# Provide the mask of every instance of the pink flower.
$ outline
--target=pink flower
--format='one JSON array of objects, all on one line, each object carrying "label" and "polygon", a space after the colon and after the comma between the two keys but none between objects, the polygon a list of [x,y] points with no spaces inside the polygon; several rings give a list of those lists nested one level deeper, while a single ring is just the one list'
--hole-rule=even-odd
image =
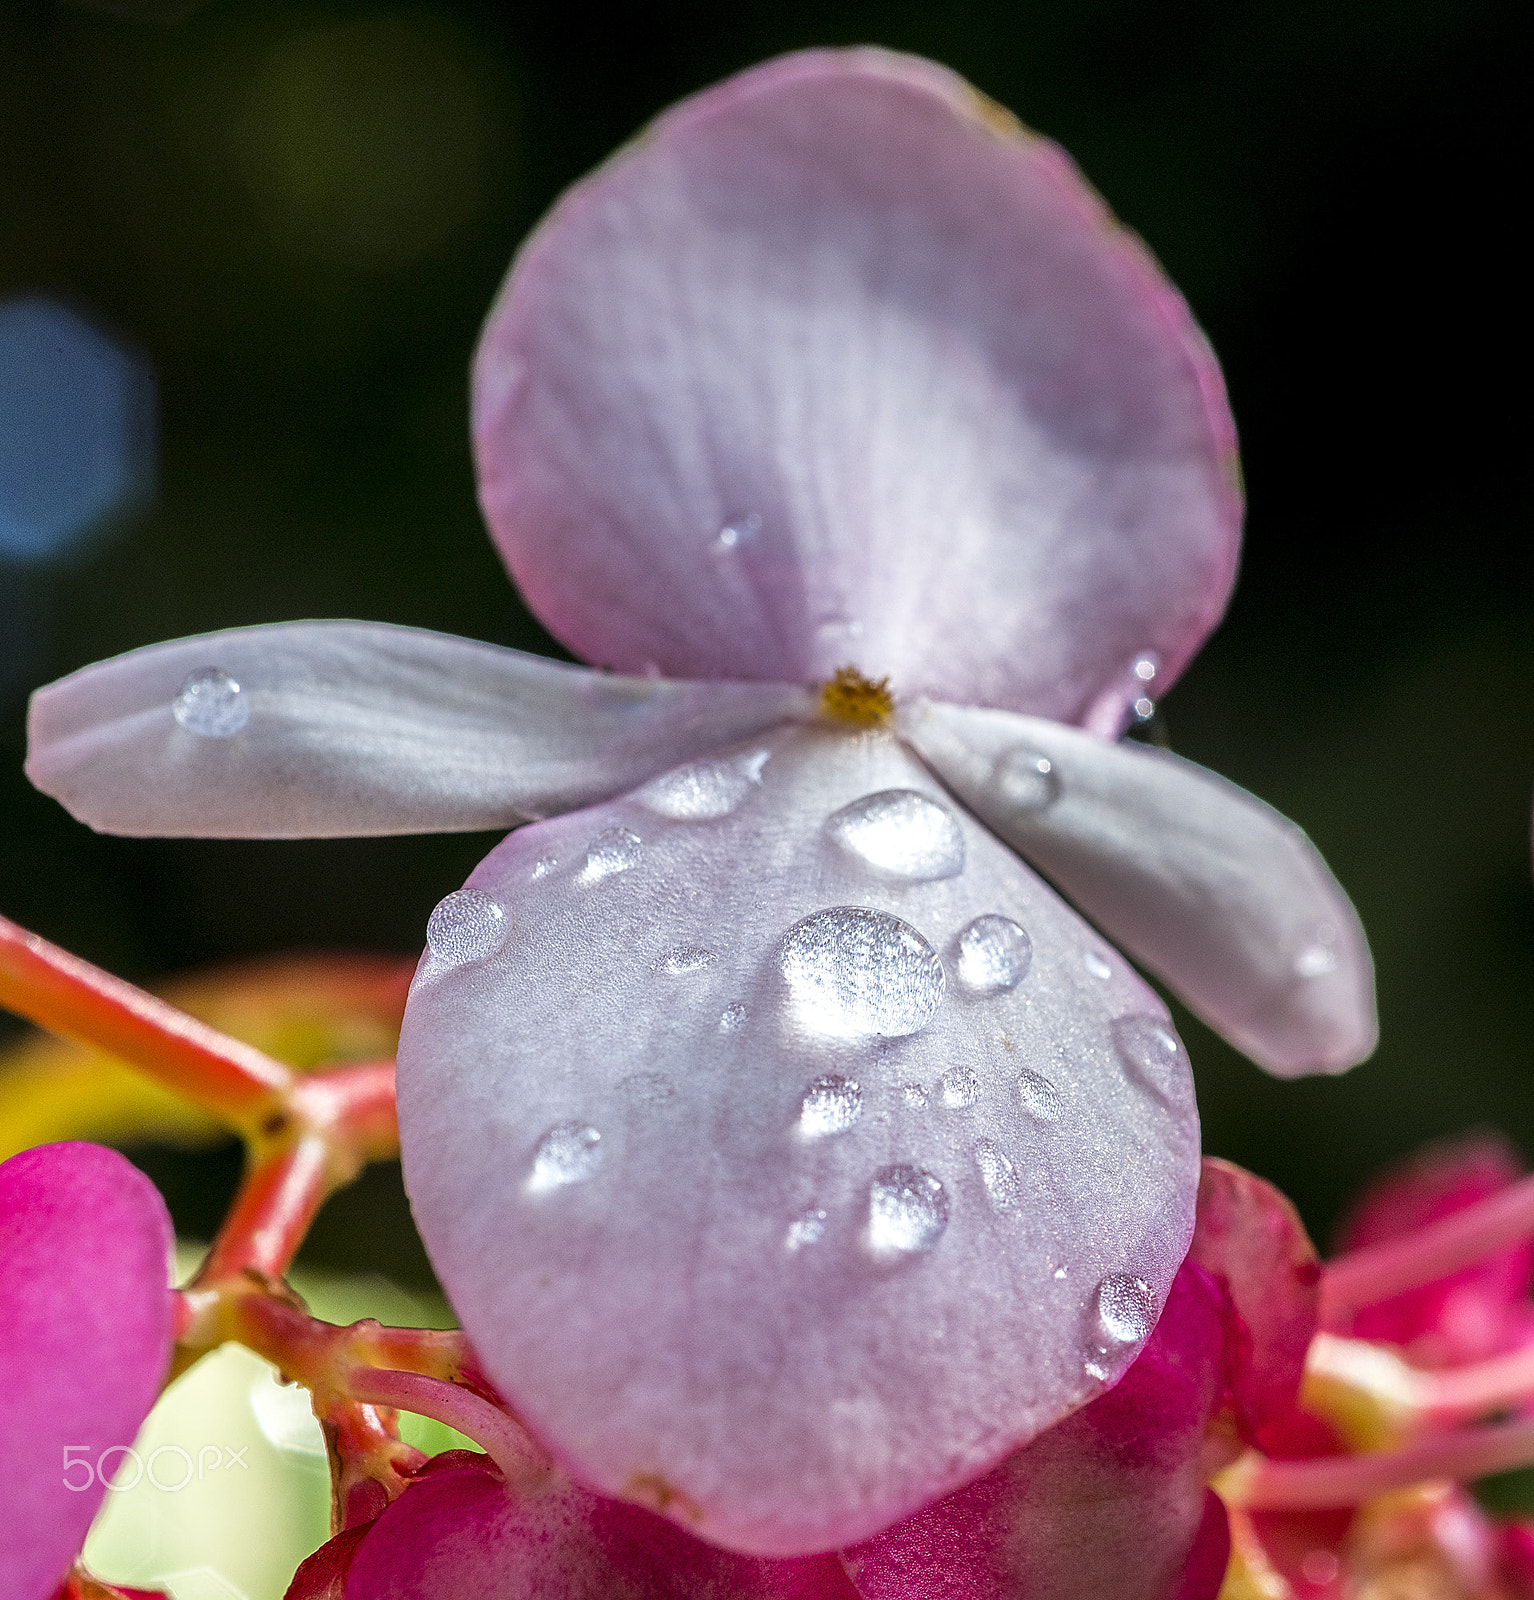
[{"label": "pink flower", "polygon": [[405,1173],[424,1240],[489,1376],[577,1483],[655,1508],[746,1556],[794,1557],[859,1542],[984,1473],[1116,1383],[1153,1334],[1193,1232],[1199,1137],[1189,1068],[1161,1001],[1079,910],[1272,1072],[1342,1071],[1375,1041],[1370,958],[1350,905],[1302,834],[1251,797],[1175,756],[1112,740],[1177,674],[1222,611],[1235,570],[1240,509],[1233,430],[1215,363],[1181,300],[1054,147],[1026,133],[942,68],[872,50],[785,57],[686,102],[566,197],[523,249],[487,325],[474,368],[474,433],[483,504],[499,547],[534,608],[564,641],[621,677],[419,632],[353,623],[296,623],[161,645],[85,670],[33,698],[29,774],[91,825],[124,833],[289,836],[509,826],[525,821],[434,914],[400,1042],[399,1095]]},{"label": "pink flower", "polygon": [[169,1364],[172,1340],[169,1218],[157,1189],[119,1154],[92,1144],[66,1143],[27,1149],[0,1164],[0,1323],[6,1353],[0,1368],[0,1456],[8,1465],[0,1480],[0,1593],[8,1600],[46,1600],[60,1587],[111,1482],[158,1394]]}]

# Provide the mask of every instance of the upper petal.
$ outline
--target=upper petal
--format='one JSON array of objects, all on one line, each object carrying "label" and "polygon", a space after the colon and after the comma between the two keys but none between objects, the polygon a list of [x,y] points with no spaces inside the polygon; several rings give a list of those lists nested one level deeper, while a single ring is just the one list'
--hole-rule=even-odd
[{"label": "upper petal", "polygon": [[864,1537],[970,1478],[1112,1382],[1142,1345],[1188,1245],[1197,1175],[1197,1122],[1186,1060],[1156,995],[1023,865],[955,805],[893,736],[808,725],[778,730],[734,759],[759,775],[725,812],[677,811],[694,778],[666,777],[619,801],[513,833],[475,872],[463,914],[488,913],[483,942],[467,924],[425,957],[408,1005],[399,1050],[400,1121],[407,1188],[433,1263],[492,1380],[573,1475],[599,1491],[653,1503],[707,1538],[750,1553],[794,1556]]},{"label": "upper petal", "polygon": [[577,653],[631,671],[653,662],[671,674],[814,681],[848,661],[913,691],[1075,720],[1114,720],[1135,658],[1157,657],[1162,682],[1174,677],[1222,611],[1234,574],[1240,514],[1233,429],[1216,364],[1185,306],[1137,240],[1117,226],[1060,149],[1020,128],[951,72],[918,59],[866,49],[807,51],[753,69],[676,107],[565,197],[520,253],[490,317],[475,362],[473,423],[482,503],[499,546],[534,610]]},{"label": "upper petal", "polygon": [[779,684],[685,683],[615,677],[520,652],[423,630],[354,622],[303,622],[226,631],[140,649],[86,668],[34,693],[30,704],[27,772],[33,783],[99,831],[133,835],[261,838],[351,836],[506,827],[616,794],[680,759],[770,725],[804,707],[805,691]]},{"label": "upper petal", "polygon": [[1356,912],[1302,830],[1248,793],[1189,761],[1139,744],[1115,744],[1044,719],[930,703],[903,712],[901,731],[938,774],[971,808],[1223,1036],[1270,1072],[1286,1077],[1346,1070],[1371,1054],[1377,1040],[1372,961]]},{"label": "upper petal", "polygon": [[0,1456],[8,1465],[0,1480],[0,1592],[10,1600],[44,1600],[58,1589],[122,1460],[115,1447],[130,1447],[164,1379],[171,1348],[170,1221],[155,1186],[119,1154],[95,1145],[66,1142],[23,1151],[0,1165],[0,1411]]}]

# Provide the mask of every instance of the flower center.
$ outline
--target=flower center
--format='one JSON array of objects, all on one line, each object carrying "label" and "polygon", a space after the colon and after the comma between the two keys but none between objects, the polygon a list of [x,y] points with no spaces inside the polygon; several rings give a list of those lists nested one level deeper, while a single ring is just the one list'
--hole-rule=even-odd
[{"label": "flower center", "polygon": [[820,708],[822,715],[832,720],[860,726],[877,726],[887,721],[893,711],[894,701],[887,677],[874,680],[864,676],[854,665],[839,667],[821,689]]}]

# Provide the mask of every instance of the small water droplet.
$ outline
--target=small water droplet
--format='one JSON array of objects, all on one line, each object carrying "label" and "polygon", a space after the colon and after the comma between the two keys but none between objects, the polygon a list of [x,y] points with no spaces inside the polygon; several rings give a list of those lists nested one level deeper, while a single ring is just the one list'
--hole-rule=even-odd
[{"label": "small water droplet", "polygon": [[927,940],[909,924],[887,913],[862,907],[838,906],[805,917],[785,934],[779,946],[779,967],[805,1025],[836,1038],[878,1035],[897,1037],[915,1033],[931,1019],[942,998],[945,981],[941,963]]},{"label": "small water droplet", "polygon": [[239,682],[222,668],[208,667],[189,674],[184,680],[172,705],[174,720],[186,731],[205,738],[228,738],[240,732],[248,724],[250,713],[249,699]]},{"label": "small water droplet", "polygon": [[958,938],[957,976],[962,986],[976,995],[994,994],[1015,988],[1028,970],[1032,955],[1031,941],[1026,931],[1012,919],[989,913],[974,919],[961,932]]},{"label": "small water droplet", "polygon": [[1155,1325],[1157,1311],[1156,1296],[1150,1285],[1143,1279],[1125,1274],[1110,1274],[1101,1279],[1096,1292],[1096,1318],[1099,1334],[1111,1346],[1122,1346],[1144,1342]]},{"label": "small water droplet", "polygon": [[593,882],[630,869],[637,865],[643,854],[643,841],[635,834],[624,827],[612,827],[603,830],[589,846],[581,874],[582,881]]},{"label": "small water droplet", "polygon": [[733,1002],[724,1009],[719,1019],[719,1032],[730,1033],[742,1028],[748,1017],[748,1008],[743,1002]]},{"label": "small water droplet", "polygon": [[534,879],[540,879],[552,872],[558,864],[557,856],[547,855],[539,858],[535,863],[531,874]]},{"label": "small water droplet", "polygon": [[477,889],[463,889],[450,893],[433,909],[427,924],[427,944],[432,954],[442,960],[459,963],[481,960],[495,952],[504,942],[508,929],[504,910],[491,896]]},{"label": "small water droplet", "polygon": [[1052,1276],[1056,1280],[1064,1280],[1068,1274],[1068,1267],[1065,1265],[1061,1265],[1055,1268]]},{"label": "small water droplet", "polygon": [[941,1104],[948,1109],[964,1109],[972,1106],[981,1098],[982,1084],[977,1072],[968,1068],[956,1068],[948,1071],[939,1080],[938,1091]]},{"label": "small water droplet", "polygon": [[804,1138],[817,1138],[844,1132],[856,1123],[862,1113],[862,1092],[858,1082],[836,1075],[823,1075],[812,1081],[802,1095],[798,1125],[799,1135]]},{"label": "small water droplet", "polygon": [[1128,1015],[1116,1019],[1110,1026],[1115,1049],[1125,1065],[1158,1091],[1165,1087],[1181,1051],[1179,1041],[1167,1023],[1151,1015]]},{"label": "small water droplet", "polygon": [[1098,951],[1088,949],[1083,956],[1083,964],[1087,972],[1094,978],[1106,981],[1112,977],[1112,966]]},{"label": "small water droplet", "polygon": [[530,1192],[543,1192],[589,1180],[601,1166],[605,1155],[600,1133],[589,1125],[573,1121],[557,1124],[548,1130],[537,1145],[527,1187]]},{"label": "small water droplet", "polygon": [[1027,812],[1042,810],[1054,802],[1060,793],[1060,781],[1051,759],[1027,745],[1018,745],[998,756],[993,769],[993,782],[1002,799],[1016,810]]},{"label": "small water droplet", "polygon": [[1023,1200],[1023,1189],[1014,1164],[992,1140],[981,1139],[974,1146],[974,1156],[991,1205],[998,1213],[1005,1214],[1017,1210]]},{"label": "small water droplet", "polygon": [[789,1226],[785,1239],[785,1248],[791,1252],[819,1242],[825,1233],[827,1222],[827,1212],[823,1209],[811,1207],[801,1213]]},{"label": "small water droplet", "polygon": [[683,975],[702,971],[713,965],[716,958],[714,951],[702,947],[687,945],[677,947],[667,952],[660,961],[661,968],[668,974]]},{"label": "small water droplet", "polygon": [[[754,771],[740,763],[716,759],[702,759],[684,765],[662,774],[641,787],[634,797],[650,811],[675,820],[696,821],[717,819],[732,812],[760,779],[760,761]],[[765,761],[767,753],[761,752],[761,761]]]},{"label": "small water droplet", "polygon": [[1083,1369],[1086,1375],[1098,1381],[1107,1381],[1111,1375],[1110,1369],[1102,1363],[1092,1359],[1087,1359],[1083,1364]]},{"label": "small water droplet", "polygon": [[1132,703],[1131,710],[1136,721],[1142,723],[1150,721],[1155,714],[1155,703],[1149,696],[1138,696]]},{"label": "small water droplet", "polygon": [[1133,664],[1131,671],[1133,678],[1142,683],[1147,684],[1152,683],[1157,676],[1159,661],[1154,652],[1148,652],[1137,657]]},{"label": "small water droplet", "polygon": [[949,1201],[942,1182],[933,1174],[909,1164],[899,1164],[880,1169],[870,1186],[868,1237],[869,1248],[877,1257],[898,1257],[924,1252],[935,1246],[949,1223]]},{"label": "small water droplet", "polygon": [[714,552],[722,554],[731,552],[754,543],[761,531],[763,520],[759,514],[749,513],[732,518],[721,527],[713,542]]},{"label": "small water droplet", "polygon": [[917,881],[953,878],[964,869],[964,840],[951,810],[917,791],[896,789],[868,795],[836,811],[826,822],[826,832],[838,845],[884,875]]},{"label": "small water droplet", "polygon": [[1302,978],[1320,977],[1335,971],[1338,965],[1337,955],[1331,945],[1317,941],[1299,950],[1292,967],[1296,975]]},{"label": "small water droplet", "polygon": [[922,1084],[913,1082],[902,1085],[900,1091],[903,1100],[906,1105],[914,1109],[926,1109],[929,1104],[928,1092]]},{"label": "small water droplet", "polygon": [[1058,1090],[1046,1077],[1031,1071],[1025,1071],[1019,1075],[1018,1086],[1020,1098],[1026,1111],[1040,1121],[1052,1122],[1058,1118],[1061,1110],[1061,1098]]}]

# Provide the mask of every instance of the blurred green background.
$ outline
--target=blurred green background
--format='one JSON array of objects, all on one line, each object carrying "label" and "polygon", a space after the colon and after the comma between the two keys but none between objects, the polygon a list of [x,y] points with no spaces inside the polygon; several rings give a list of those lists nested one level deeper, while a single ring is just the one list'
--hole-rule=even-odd
[{"label": "blurred green background", "polygon": [[[1534,758],[1534,565],[1521,511],[1522,394],[1510,395],[1525,269],[1513,248],[1520,7],[1463,0],[1286,0],[1272,6],[1137,0],[757,3],[329,5],[143,0],[65,7],[9,0],[0,8],[0,297],[44,292],[99,318],[145,351],[159,376],[161,455],[157,505],[62,565],[0,566],[0,908],[81,954],[137,980],[249,953],[306,946],[415,949],[431,906],[488,850],[491,836],[291,844],[124,841],[91,836],[21,778],[25,691],[88,661],[155,640],[238,624],[314,616],[376,618],[558,653],[510,588],[479,525],[467,446],[465,366],[482,316],[518,240],[559,191],[670,100],[766,55],[807,44],[874,41],[943,59],[1067,148],[1185,290],[1223,359],[1243,439],[1251,509],[1242,579],[1228,620],[1163,707],[1174,748],[1248,786],[1306,827],[1360,907],[1377,958],[1384,1039],[1376,1059],[1341,1080],[1274,1084],[1185,1017],[1210,1149],[1265,1172],[1295,1196],[1319,1238],[1363,1175],[1428,1138],[1491,1123],[1534,1151],[1534,895],[1528,859]],[[394,1170],[382,1168],[329,1208],[309,1245],[310,1260],[425,1280]],[[234,1152],[195,1158],[138,1152],[168,1191],[183,1231],[207,1237],[236,1175]]]}]

